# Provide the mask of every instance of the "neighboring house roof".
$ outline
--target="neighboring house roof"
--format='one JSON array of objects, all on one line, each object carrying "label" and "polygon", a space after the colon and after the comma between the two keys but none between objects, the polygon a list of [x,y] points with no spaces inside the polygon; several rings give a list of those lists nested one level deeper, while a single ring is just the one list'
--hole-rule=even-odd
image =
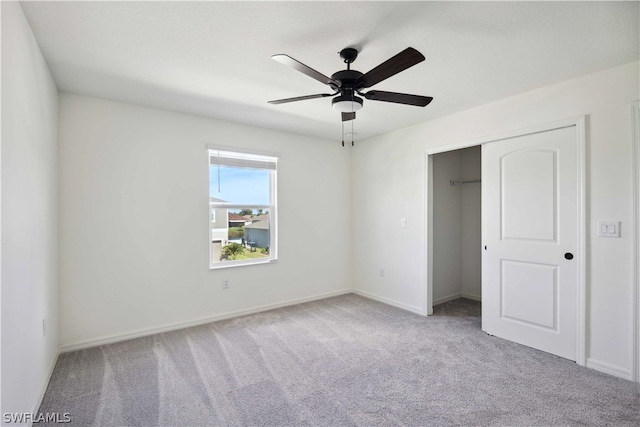
[{"label": "neighboring house roof", "polygon": [[245,223],[250,222],[246,217],[233,213],[229,212],[228,215],[228,221],[231,222],[241,222]]},{"label": "neighboring house roof", "polygon": [[253,221],[251,224],[247,224],[244,228],[259,229],[269,229],[269,215],[262,215],[258,217],[253,217]]}]

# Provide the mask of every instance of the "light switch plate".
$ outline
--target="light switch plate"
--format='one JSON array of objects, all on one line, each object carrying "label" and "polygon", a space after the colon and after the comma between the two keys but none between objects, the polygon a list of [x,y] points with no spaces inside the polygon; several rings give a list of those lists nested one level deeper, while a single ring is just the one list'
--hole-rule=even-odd
[{"label": "light switch plate", "polygon": [[621,223],[618,221],[597,221],[597,236],[602,237],[611,237],[620,238],[620,229]]}]

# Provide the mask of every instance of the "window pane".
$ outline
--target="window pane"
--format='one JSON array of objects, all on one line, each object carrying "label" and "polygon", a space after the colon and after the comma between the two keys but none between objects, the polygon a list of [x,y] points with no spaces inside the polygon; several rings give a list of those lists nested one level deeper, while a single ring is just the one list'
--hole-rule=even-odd
[{"label": "window pane", "polygon": [[209,165],[210,241],[210,267],[214,268],[229,265],[249,264],[253,262],[276,260],[275,223],[276,216],[275,195],[271,193],[275,186],[277,158],[260,155],[252,155],[222,151],[210,150]]},{"label": "window pane", "polygon": [[218,263],[227,261],[268,258],[270,254],[271,245],[270,238],[270,219],[268,210],[263,208],[253,209],[230,209],[218,207],[212,209],[216,211],[217,218],[223,217],[227,220],[224,225],[220,224],[216,227],[212,226],[211,234],[212,238],[211,249],[211,263]]},{"label": "window pane", "polygon": [[270,171],[262,169],[244,168],[215,165],[210,165],[209,169],[210,173],[210,196],[227,203],[236,205],[240,204],[253,205],[270,205]]}]

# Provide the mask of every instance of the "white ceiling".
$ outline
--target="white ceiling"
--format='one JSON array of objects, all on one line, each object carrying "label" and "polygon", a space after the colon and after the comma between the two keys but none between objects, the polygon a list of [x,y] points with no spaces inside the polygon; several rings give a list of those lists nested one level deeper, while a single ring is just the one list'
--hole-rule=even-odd
[{"label": "white ceiling", "polygon": [[281,105],[269,105],[268,100],[328,92],[328,87],[269,58],[272,54],[285,53],[328,76],[345,67],[337,54],[343,47],[355,47],[361,52],[352,68],[365,72],[409,46],[422,52],[427,60],[376,85],[374,89],[433,96],[435,101],[424,108],[366,100],[353,125],[358,140],[483,104],[560,81],[638,60],[640,55],[639,34],[640,2],[344,2],[52,2],[22,2],[22,7],[60,90],[229,120],[335,140],[341,137],[340,113],[332,109],[329,97]]}]

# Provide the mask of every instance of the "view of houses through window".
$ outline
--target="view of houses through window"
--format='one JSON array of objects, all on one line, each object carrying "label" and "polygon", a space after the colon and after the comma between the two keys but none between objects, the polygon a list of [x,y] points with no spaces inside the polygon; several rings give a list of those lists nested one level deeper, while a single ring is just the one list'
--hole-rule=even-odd
[{"label": "view of houses through window", "polygon": [[261,155],[215,150],[209,149],[210,219],[210,267],[215,268],[229,265],[248,264],[269,261],[276,259],[275,225],[276,221],[275,185],[276,175],[276,158]]}]

